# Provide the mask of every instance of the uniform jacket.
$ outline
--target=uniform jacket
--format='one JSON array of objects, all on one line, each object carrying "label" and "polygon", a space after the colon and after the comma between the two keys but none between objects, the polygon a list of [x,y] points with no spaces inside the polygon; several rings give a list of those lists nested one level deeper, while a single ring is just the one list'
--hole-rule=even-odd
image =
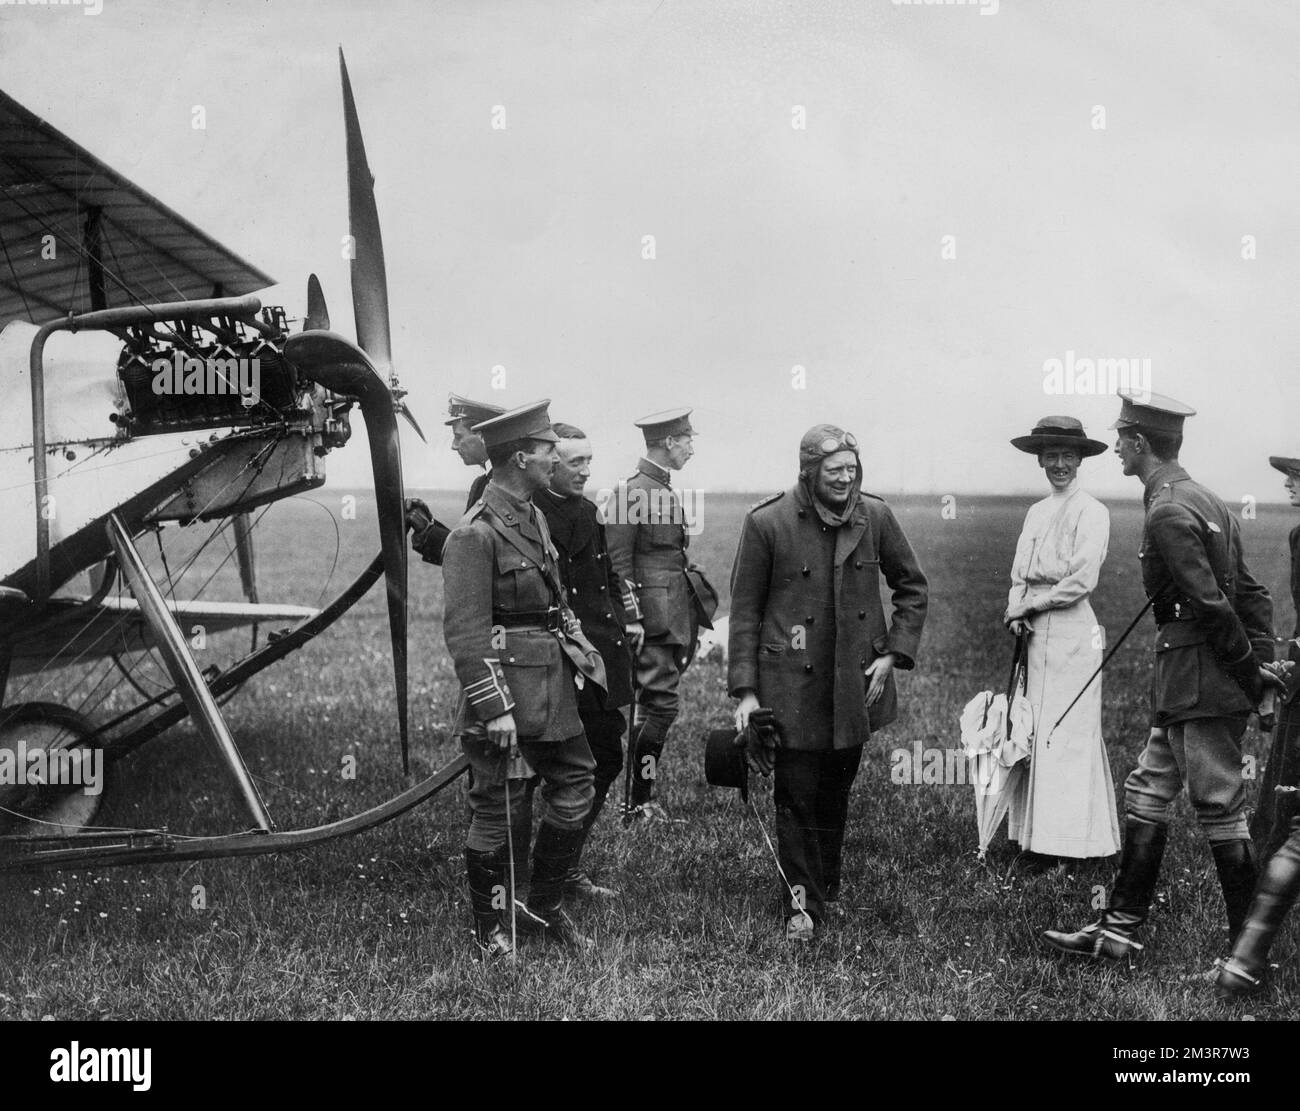
[{"label": "uniform jacket", "polygon": [[1203,717],[1245,716],[1255,707],[1229,672],[1252,658],[1261,663],[1273,660],[1272,605],[1267,589],[1255,580],[1245,564],[1238,522],[1219,497],[1195,481],[1175,461],[1162,465],[1148,478],[1145,488],[1146,520],[1140,554],[1144,587],[1156,613],[1155,662],[1152,689],[1153,723],[1160,726]]},{"label": "uniform jacket", "polygon": [[628,587],[641,611],[647,639],[665,643],[685,645],[693,641],[697,622],[692,591],[686,573],[692,567],[687,556],[689,541],[682,502],[670,485],[670,472],[649,460],[640,459],[637,473],[618,487],[606,527],[609,552],[617,568],[627,579]]},{"label": "uniform jacket", "polygon": [[467,512],[481,499],[491,477],[491,470],[486,470],[474,478],[469,491],[466,506]]},{"label": "uniform jacket", "polygon": [[[747,688],[755,690],[761,703],[774,709],[786,747],[795,750],[843,749],[862,745],[873,731],[896,718],[897,701],[892,675],[881,700],[867,714],[864,668],[878,655],[895,652],[897,668],[913,668],[927,607],[928,583],[893,513],[883,500],[862,492],[846,524],[833,529],[822,522],[803,483],[755,506],[745,518],[732,572],[728,684],[733,696]],[[882,575],[892,590],[893,617],[887,623],[878,590]]]},{"label": "uniform jacket", "polygon": [[568,604],[582,625],[583,632],[600,653],[605,663],[607,683],[606,708],[618,708],[632,702],[632,667],[630,650],[623,632],[626,626],[639,620],[639,611],[627,609],[624,602],[625,584],[609,559],[604,525],[594,504],[582,496],[564,498],[544,488],[534,495],[534,504],[545,514],[551,538],[558,552],[559,573],[568,597]]},{"label": "uniform jacket", "polygon": [[[519,737],[531,741],[559,741],[583,732],[578,715],[571,651],[565,649],[564,635],[537,627],[547,622],[544,615],[562,605],[551,581],[558,583],[558,571],[542,513],[495,484],[488,484],[481,499],[466,514],[448,538],[443,557],[445,613],[444,638],[462,688],[455,735],[483,736],[485,722],[511,710]],[[527,620],[534,628],[513,628]],[[603,672],[594,678],[603,684]]]}]

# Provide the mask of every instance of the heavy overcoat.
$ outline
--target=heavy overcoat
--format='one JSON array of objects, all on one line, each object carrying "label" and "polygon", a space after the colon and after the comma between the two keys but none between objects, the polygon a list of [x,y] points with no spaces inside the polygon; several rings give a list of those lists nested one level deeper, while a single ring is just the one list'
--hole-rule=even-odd
[{"label": "heavy overcoat", "polygon": [[[881,498],[862,492],[848,520],[837,528],[824,523],[803,483],[754,507],[744,520],[731,578],[732,600],[729,629],[729,690],[736,696],[745,689],[755,690],[762,705],[774,709],[786,748],[806,751],[844,749],[862,745],[873,732],[896,718],[897,698],[892,675],[881,700],[867,713],[864,670],[877,655],[893,652],[899,669],[913,668],[927,608],[928,582],[892,511]],[[892,617],[887,621],[880,596],[881,577],[892,590]]]}]

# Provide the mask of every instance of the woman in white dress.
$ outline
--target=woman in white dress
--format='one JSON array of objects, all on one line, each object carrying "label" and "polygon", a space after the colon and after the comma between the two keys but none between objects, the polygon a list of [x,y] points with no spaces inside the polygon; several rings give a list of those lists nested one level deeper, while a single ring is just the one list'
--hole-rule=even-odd
[{"label": "woman in white dress", "polygon": [[1027,633],[1027,696],[1034,712],[1035,734],[1030,765],[1011,800],[1007,838],[1018,843],[1032,866],[1054,863],[1051,858],[1098,858],[1119,852],[1120,843],[1114,788],[1101,729],[1101,677],[1096,678],[1059,726],[1052,728],[1102,660],[1105,637],[1089,603],[1107,552],[1110,514],[1099,501],[1079,488],[1077,473],[1082,459],[1107,451],[1105,444],[1087,437],[1079,420],[1055,415],[1041,419],[1031,434],[1010,441],[1019,450],[1036,455],[1051,487],[1050,495],[1030,507],[1017,545],[1004,624],[1016,635]]}]

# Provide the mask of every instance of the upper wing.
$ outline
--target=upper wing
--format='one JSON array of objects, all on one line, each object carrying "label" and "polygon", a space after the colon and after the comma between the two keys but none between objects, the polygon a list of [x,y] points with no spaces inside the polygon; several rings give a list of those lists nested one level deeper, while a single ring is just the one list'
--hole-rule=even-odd
[{"label": "upper wing", "polygon": [[114,306],[244,294],[275,284],[273,279],[250,265],[4,93],[0,91],[0,323],[15,318],[41,322],[64,314]]}]

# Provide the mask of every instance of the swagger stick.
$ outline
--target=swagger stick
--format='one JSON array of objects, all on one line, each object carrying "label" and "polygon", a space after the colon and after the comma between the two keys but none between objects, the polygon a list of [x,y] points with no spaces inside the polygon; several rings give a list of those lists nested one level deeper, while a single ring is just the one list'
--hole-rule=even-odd
[{"label": "swagger stick", "polygon": [[505,804],[507,827],[507,839],[510,917],[511,958],[517,959],[516,885],[513,828],[513,824],[510,801],[511,787],[510,771],[511,767],[510,749],[505,754]]},{"label": "swagger stick", "polygon": [[1069,705],[1053,726],[1049,736],[1054,733],[1056,729],[1087,690],[1154,602],[1154,597],[1148,599],[1140,611],[1133,619]]}]

